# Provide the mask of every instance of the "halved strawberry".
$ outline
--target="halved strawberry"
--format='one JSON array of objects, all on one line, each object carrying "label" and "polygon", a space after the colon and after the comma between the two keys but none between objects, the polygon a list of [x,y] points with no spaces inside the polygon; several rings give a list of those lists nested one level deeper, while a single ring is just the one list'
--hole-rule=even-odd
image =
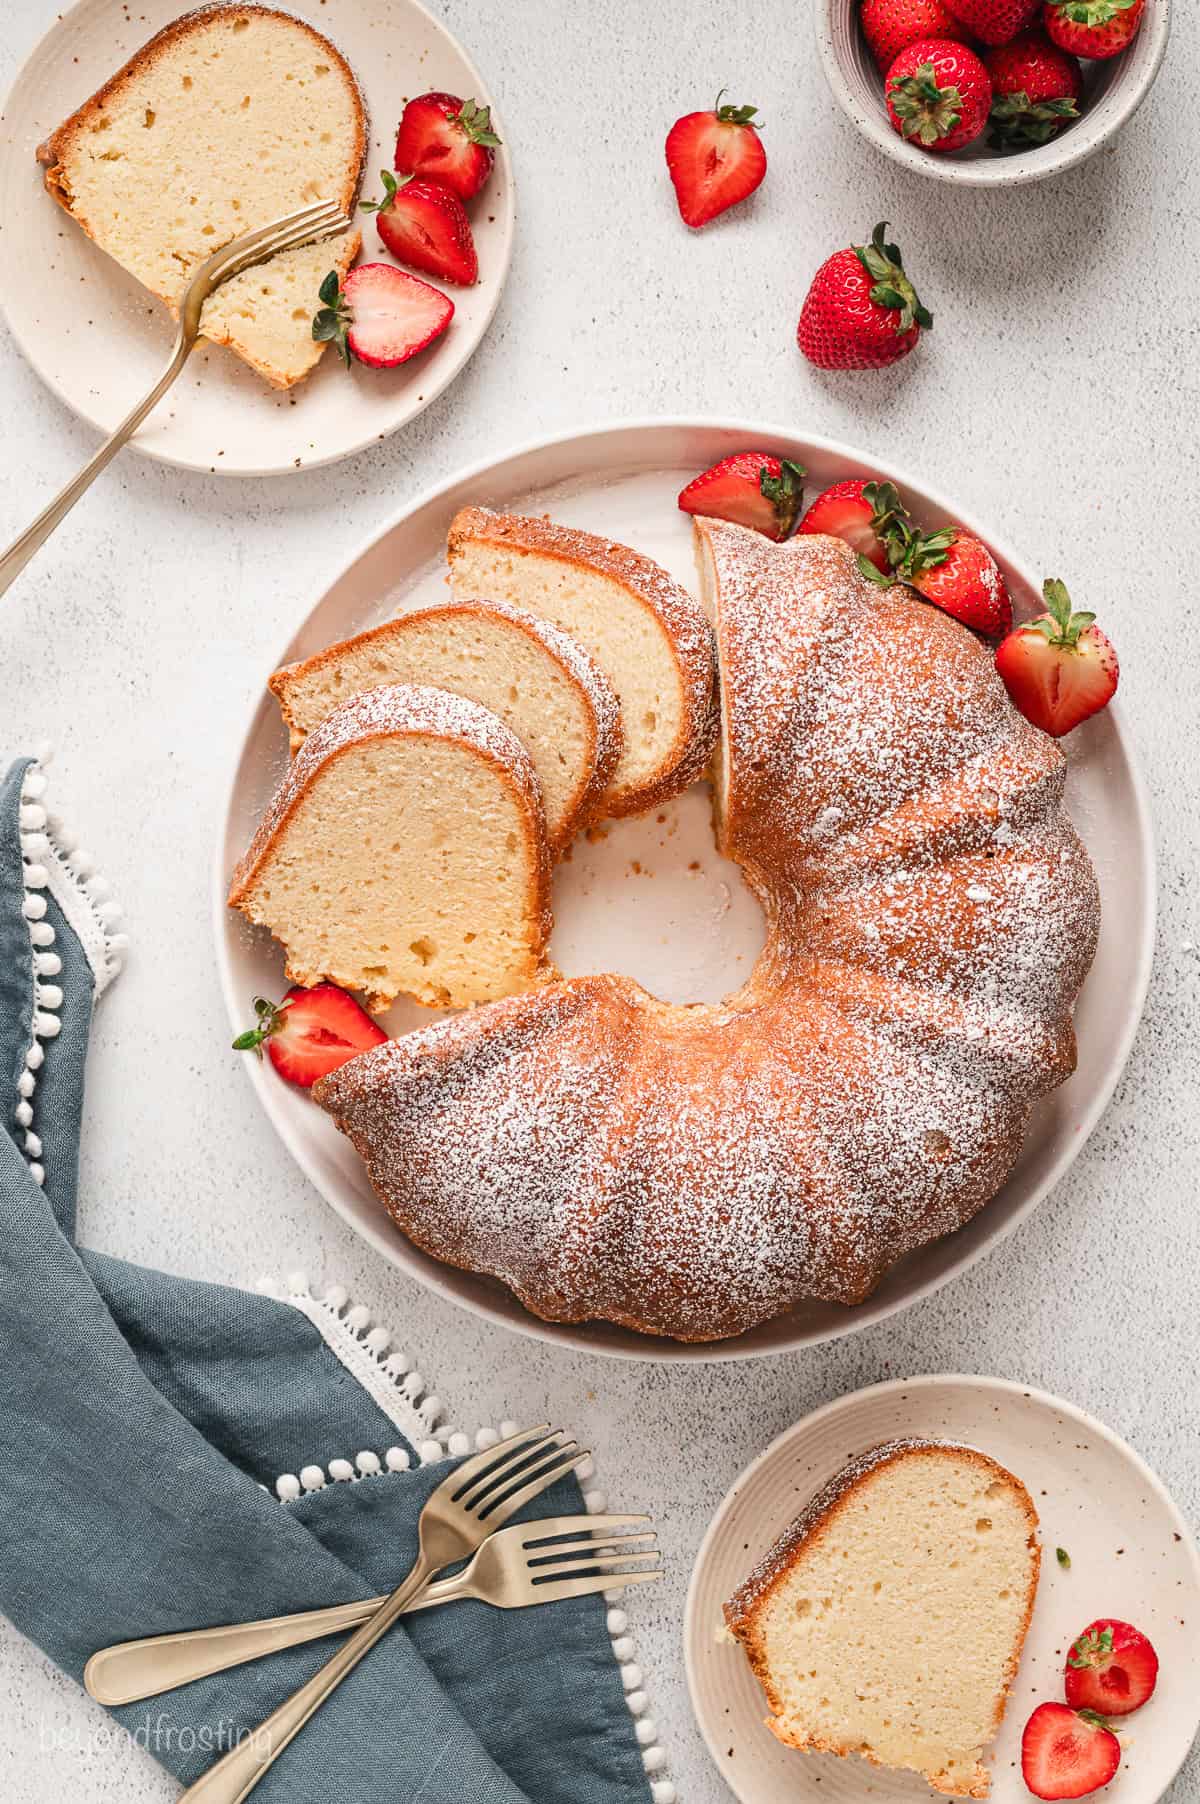
[{"label": "halved strawberry", "polygon": [[395,147],[394,166],[398,172],[434,177],[466,201],[481,189],[493,168],[493,148],[502,142],[491,128],[490,109],[443,92],[430,92],[408,101],[401,119]]},{"label": "halved strawberry", "polygon": [[678,506],[686,512],[719,518],[754,529],[777,542],[789,537],[802,505],[804,477],[808,474],[801,464],[769,454],[751,451],[727,456],[692,480],[678,495]]},{"label": "halved strawberry", "polygon": [[687,114],[676,121],[666,139],[666,159],[682,219],[692,228],[699,227],[752,193],[764,178],[767,162],[758,127],[752,123],[756,107],[724,105],[720,93],[714,109]]},{"label": "halved strawberry", "polygon": [[889,564],[886,541],[897,523],[907,517],[899,495],[893,484],[880,478],[846,480],[834,485],[817,497],[805,514],[797,530],[804,534],[827,534],[841,538],[882,573],[888,573]]},{"label": "halved strawberry", "polygon": [[1042,588],[1049,612],[1011,631],[996,651],[996,667],[1016,707],[1031,723],[1057,738],[1108,705],[1118,686],[1119,668],[1116,652],[1106,635],[1096,625],[1094,612],[1073,612],[1065,584],[1050,578]]},{"label": "halved strawberry", "polygon": [[255,999],[256,1026],[235,1038],[232,1048],[261,1056],[264,1043],[274,1068],[288,1081],[305,1089],[361,1052],[384,1042],[388,1037],[347,992],[328,982],[309,989],[293,987],[278,1006],[261,997]]},{"label": "halved strawberry", "polygon": [[318,293],[323,304],[313,320],[312,337],[320,342],[333,341],[348,368],[351,355],[368,366],[382,368],[397,366],[423,350],[446,330],[454,314],[454,302],[432,286],[387,264],[371,263],[353,268],[339,287],[336,271],[329,272]]},{"label": "halved strawberry", "polygon": [[1124,1716],[1140,1708],[1155,1691],[1159,1664],[1157,1655],[1149,1639],[1133,1626],[1118,1619],[1099,1619],[1090,1624],[1072,1645],[1065,1668],[1065,1687],[1068,1704],[1077,1709],[1089,1709],[1107,1716]]},{"label": "halved strawberry", "polygon": [[1026,1786],[1037,1797],[1048,1800],[1076,1799],[1088,1795],[1109,1783],[1120,1767],[1121,1751],[1118,1739],[1101,1719],[1091,1712],[1077,1713],[1064,1704],[1046,1703],[1037,1707],[1027,1722],[1022,1737],[1022,1773]]},{"label": "halved strawberry", "polygon": [[861,572],[886,588],[896,581],[908,583],[925,599],[975,631],[994,638],[1008,633],[1012,624],[1012,608],[1005,581],[990,551],[979,539],[952,526],[927,534],[918,533],[899,515],[890,524],[885,539],[890,568],[886,574],[877,574],[870,563],[860,557]]},{"label": "halved strawberry", "polygon": [[404,175],[398,182],[390,170],[381,170],[384,201],[362,201],[360,210],[376,212],[378,232],[385,246],[398,261],[457,285],[470,286],[478,279],[478,263],[468,218],[459,196],[436,180]]}]

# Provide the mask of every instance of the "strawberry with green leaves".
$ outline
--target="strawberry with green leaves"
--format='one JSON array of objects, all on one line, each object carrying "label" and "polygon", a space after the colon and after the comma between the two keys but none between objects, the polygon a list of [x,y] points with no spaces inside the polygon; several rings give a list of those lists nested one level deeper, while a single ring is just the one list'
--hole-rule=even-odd
[{"label": "strawberry with green leaves", "polygon": [[796,334],[802,354],[818,368],[836,370],[884,368],[910,353],[919,340],[921,330],[933,327],[933,316],[920,301],[904,269],[899,247],[886,241],[887,221],[877,225],[868,244],[851,246],[834,253],[817,271],[804,302]]},{"label": "strawberry with green leaves", "polygon": [[436,179],[464,200],[470,200],[485,184],[493,168],[494,150],[501,141],[492,128],[489,107],[442,92],[428,92],[407,102],[398,129],[393,165],[397,172]]},{"label": "strawberry with green leaves", "polygon": [[860,556],[859,565],[862,574],[884,588],[902,582],[966,626],[988,637],[998,638],[1009,631],[1012,623],[1011,603],[1003,577],[990,551],[979,539],[957,527],[945,527],[931,533],[918,533],[901,514],[889,527],[884,541],[888,556],[888,569],[881,573],[872,561]]},{"label": "strawberry with green leaves", "polygon": [[681,217],[689,227],[698,228],[747,197],[760,185],[766,173],[767,161],[754,106],[723,104],[723,90],[714,108],[685,115],[674,123],[666,139],[666,160]]},{"label": "strawberry with green leaves", "polygon": [[1075,1709],[1089,1709],[1111,1718],[1130,1714],[1146,1703],[1156,1688],[1159,1664],[1155,1649],[1147,1637],[1129,1623],[1116,1619],[1099,1619],[1091,1623],[1073,1643],[1066,1662],[1065,1685],[1067,1701]]},{"label": "strawberry with green leaves", "polygon": [[845,480],[834,485],[819,495],[806,512],[797,530],[803,534],[826,534],[843,539],[861,557],[869,561],[880,573],[887,574],[890,568],[887,547],[891,534],[908,517],[893,483],[877,478]]},{"label": "strawberry with green leaves", "polygon": [[389,264],[368,263],[351,270],[340,285],[336,271],[331,271],[318,290],[322,305],[312,321],[312,336],[317,342],[333,342],[348,369],[353,358],[373,368],[393,368],[419,353],[446,331],[454,314],[454,303],[440,291]]},{"label": "strawberry with green leaves", "polygon": [[301,1088],[309,1088],[321,1077],[333,1071],[353,1057],[387,1040],[387,1036],[347,992],[329,982],[308,989],[293,987],[278,1006],[261,997],[255,999],[256,1025],[233,1040],[234,1050],[249,1051],[262,1058],[264,1046],[271,1063],[282,1077]]},{"label": "strawberry with green leaves", "polygon": [[986,69],[976,52],[964,44],[948,40],[920,39],[903,50],[893,63],[885,79],[887,110],[894,128],[906,140],[938,154],[954,151],[976,140],[986,128],[992,102],[992,86]]},{"label": "strawberry with green leaves", "polygon": [[1048,611],[1010,632],[996,651],[996,667],[1016,707],[1032,724],[1059,738],[1108,705],[1117,689],[1120,669],[1113,644],[1095,624],[1096,615],[1089,611],[1074,612],[1065,584],[1050,578],[1042,588]]},{"label": "strawberry with green leaves", "polygon": [[1078,114],[1083,82],[1078,61],[1055,45],[1040,28],[1023,32],[1009,44],[991,50],[984,59],[993,87],[989,142],[993,148],[1013,148],[1046,143]]},{"label": "strawberry with green leaves", "polygon": [[1102,60],[1118,55],[1130,45],[1140,29],[1146,0],[1047,0],[1042,13],[1043,24],[1050,38],[1064,51],[1079,57]]},{"label": "strawberry with green leaves", "polygon": [[786,539],[792,531],[802,505],[805,468],[798,463],[767,453],[749,451],[728,456],[689,482],[678,496],[678,505],[684,512],[727,520],[757,530],[776,542]]},{"label": "strawberry with green leaves", "polygon": [[378,231],[383,244],[399,262],[456,285],[471,286],[478,280],[478,262],[467,214],[459,197],[439,181],[413,176],[396,177],[387,169],[381,171],[384,200],[361,202],[361,211],[375,212]]}]

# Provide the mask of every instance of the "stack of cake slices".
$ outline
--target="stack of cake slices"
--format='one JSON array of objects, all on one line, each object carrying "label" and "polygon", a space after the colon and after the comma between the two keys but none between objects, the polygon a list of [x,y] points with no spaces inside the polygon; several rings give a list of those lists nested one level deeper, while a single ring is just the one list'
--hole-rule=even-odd
[{"label": "stack of cake slices", "polygon": [[547,521],[467,508],[455,517],[449,534],[450,600],[415,609],[276,672],[269,681],[290,736],[292,763],[234,878],[228,900],[284,944],[289,979],[306,987],[327,980],[363,994],[375,1013],[402,995],[433,1007],[462,1006],[514,994],[553,974],[548,959],[550,871],[578,833],[601,819],[642,812],[676,794],[705,772],[715,728],[713,635],[700,608],[663,568],[621,545]]}]

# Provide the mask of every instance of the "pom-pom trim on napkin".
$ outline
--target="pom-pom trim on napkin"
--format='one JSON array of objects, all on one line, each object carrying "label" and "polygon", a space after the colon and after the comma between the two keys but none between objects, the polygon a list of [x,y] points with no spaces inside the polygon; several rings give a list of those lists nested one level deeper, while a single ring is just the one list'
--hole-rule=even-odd
[{"label": "pom-pom trim on napkin", "polygon": [[[313,1294],[306,1275],[296,1271],[282,1286],[270,1278],[259,1279],[257,1290],[294,1305],[312,1321],[337,1357],[414,1445],[421,1466],[487,1449],[519,1431],[513,1420],[478,1429],[474,1435],[440,1424],[444,1406],[404,1354],[390,1351],[395,1338],[363,1304],[351,1304],[345,1286],[333,1285],[319,1298]],[[677,1804],[677,1789],[665,1772],[667,1761],[644,1687],[644,1677],[619,1587],[604,1594],[608,1607],[607,1626],[651,1789],[652,1804]],[[349,1458],[331,1459],[327,1466],[314,1462],[276,1478],[273,1490],[283,1505],[334,1483],[360,1482],[409,1470],[413,1462],[407,1449],[397,1446],[381,1453],[366,1449]],[[588,1513],[605,1514],[609,1499],[593,1485],[595,1466],[589,1458],[577,1471]]]},{"label": "pom-pom trim on napkin", "polygon": [[92,971],[94,996],[98,998],[120,972],[128,938],[118,931],[123,917],[107,883],[96,874],[94,861],[44,803],[47,781],[43,770],[52,754],[44,746],[27,767],[23,777],[19,815],[23,889],[22,913],[28,925],[33,989],[32,1037],[18,1083],[17,1126],[24,1131],[23,1147],[35,1182],[44,1183],[43,1144],[36,1130],[35,1105],[37,1076],[46,1058],[44,1044],[59,1034],[62,988],[53,981],[63,970],[54,928],[48,917],[47,894],[51,895],[80,941]]}]

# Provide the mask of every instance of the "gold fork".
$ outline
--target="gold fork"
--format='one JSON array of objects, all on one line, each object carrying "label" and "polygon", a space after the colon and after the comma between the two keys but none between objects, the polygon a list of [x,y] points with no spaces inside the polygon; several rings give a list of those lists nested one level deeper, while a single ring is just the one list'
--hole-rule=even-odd
[{"label": "gold fork", "polygon": [[[430,1582],[404,1609],[405,1615],[470,1597],[502,1609],[522,1608],[653,1581],[661,1576],[657,1548],[640,1545],[656,1537],[645,1516],[576,1515],[513,1524],[488,1537],[460,1573]],[[84,1671],[84,1685],[92,1697],[109,1707],[138,1702],[257,1658],[355,1627],[367,1620],[387,1601],[384,1595],[365,1600],[236,1625],[170,1633],[116,1644],[93,1655]]]},{"label": "gold fork", "polygon": [[174,382],[183,367],[199,335],[203,304],[216,289],[241,272],[284,251],[340,234],[350,228],[351,221],[335,201],[319,201],[236,238],[200,265],[192,276],[180,304],[178,330],[171,357],[160,379],[89,461],[0,558],[0,595],[5,591],[95,479],[119,451]]},{"label": "gold fork", "polygon": [[313,1714],[394,1623],[434,1574],[475,1552],[489,1536],[523,1506],[589,1457],[573,1440],[563,1441],[559,1429],[548,1433],[545,1425],[512,1437],[457,1467],[427,1499],[418,1521],[418,1555],[406,1579],[328,1661],[249,1736],[224,1756],[182,1795],[191,1804],[240,1804]]}]

